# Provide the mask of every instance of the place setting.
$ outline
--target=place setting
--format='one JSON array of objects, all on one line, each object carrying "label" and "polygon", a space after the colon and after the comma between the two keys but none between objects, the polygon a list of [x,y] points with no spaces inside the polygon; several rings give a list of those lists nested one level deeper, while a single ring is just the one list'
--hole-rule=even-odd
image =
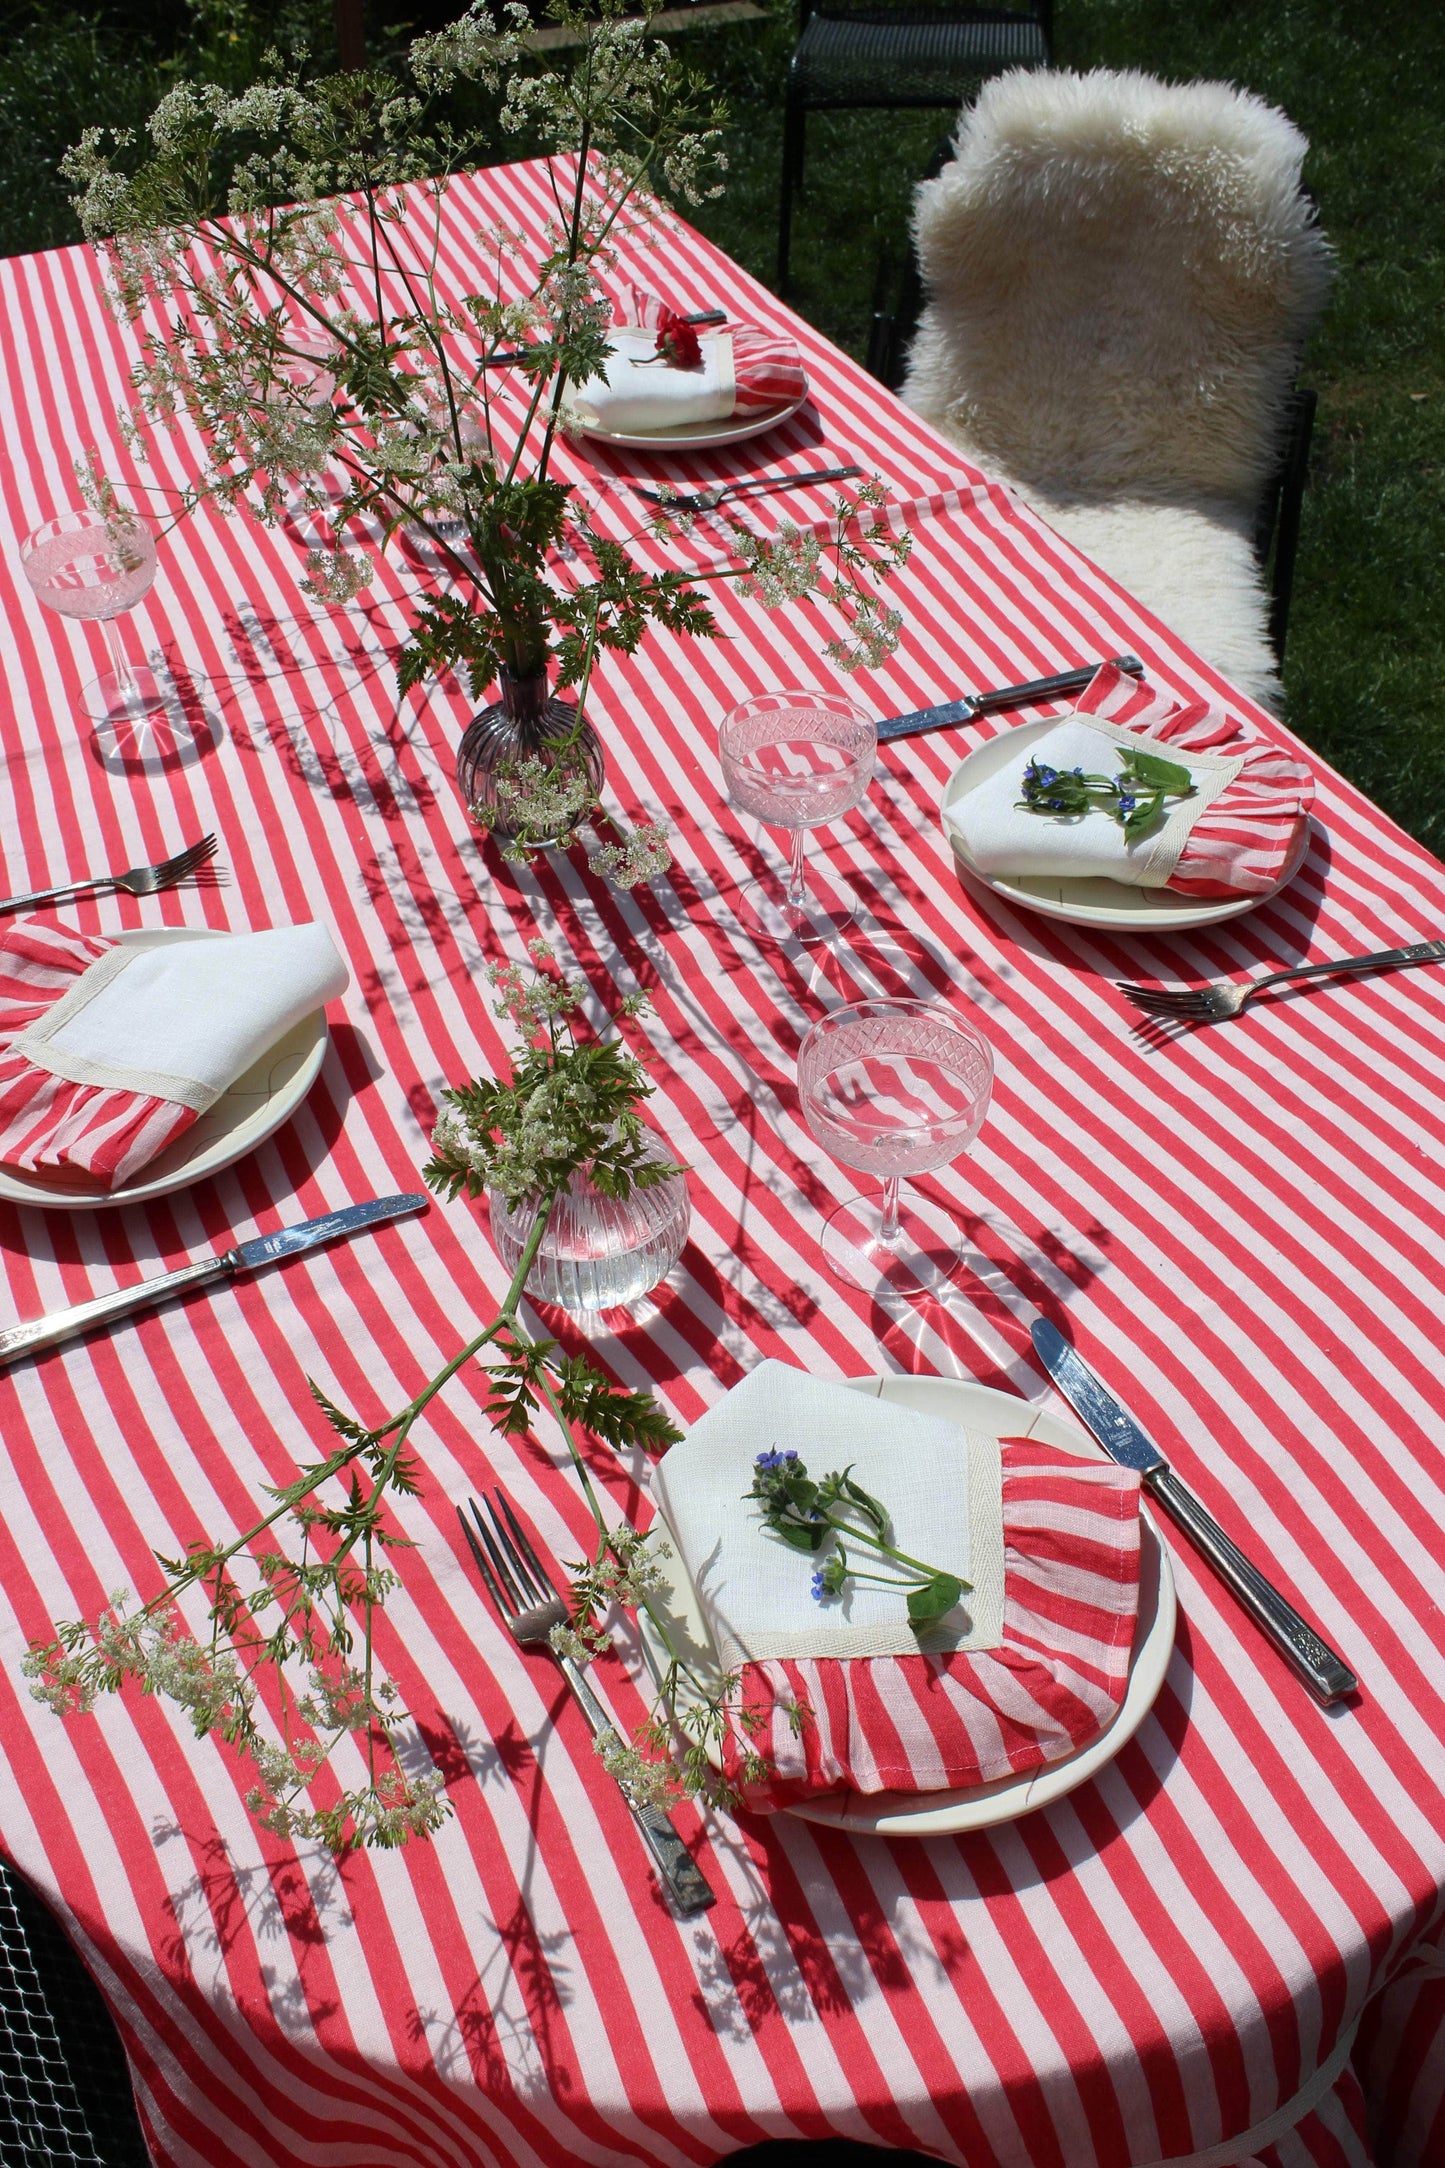
[{"label": "place setting", "polygon": [[615,304],[606,371],[567,388],[563,409],[563,423],[581,435],[618,448],[662,454],[717,450],[757,438],[793,419],[806,405],[810,386],[794,340],[750,324],[729,322],[725,311],[680,312],[646,288],[632,287],[626,301]]},{"label": "place setting", "polygon": [[118,892],[142,899],[220,877],[213,834],[156,863],[0,899],[0,1196],[14,1203],[75,1211],[142,1203],[217,1174],[263,1142],[297,1111],[320,1072],[329,1043],[325,1006],[344,992],[350,977],[327,930],[314,924],[239,935],[186,927],[136,927],[106,936],[29,914],[88,894]]}]

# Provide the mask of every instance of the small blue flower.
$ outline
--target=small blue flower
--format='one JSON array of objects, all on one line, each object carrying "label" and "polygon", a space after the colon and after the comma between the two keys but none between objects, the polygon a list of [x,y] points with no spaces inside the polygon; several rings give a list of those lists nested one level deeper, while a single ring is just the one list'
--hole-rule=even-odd
[{"label": "small blue flower", "polygon": [[1131,793],[1121,792],[1118,799],[1119,810],[1128,815],[1135,808],[1137,800]]},{"label": "small blue flower", "polygon": [[754,1464],[760,1469],[769,1471],[779,1469],[797,1461],[798,1455],[795,1450],[784,1451],[775,1448],[759,1453]]},{"label": "small blue flower", "polygon": [[823,1569],[819,1568],[814,1571],[811,1582],[811,1590],[814,1600],[822,1603],[827,1600],[827,1591],[825,1590]]},{"label": "small blue flower", "polygon": [[1035,775],[1039,783],[1046,786],[1052,784],[1056,779],[1056,770],[1044,764],[1035,762],[1031,764]]}]

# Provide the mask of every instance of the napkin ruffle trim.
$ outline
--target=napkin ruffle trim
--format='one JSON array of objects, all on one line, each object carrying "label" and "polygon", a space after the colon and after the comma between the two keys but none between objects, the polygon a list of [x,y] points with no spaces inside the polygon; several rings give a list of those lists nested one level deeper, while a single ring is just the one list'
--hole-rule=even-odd
[{"label": "napkin ruffle trim", "polygon": [[[767,1812],[834,1791],[920,1793],[973,1787],[1058,1762],[1095,1738],[1117,1713],[1127,1687],[1138,1600],[1139,1530],[1137,1477],[1112,1464],[1090,1462],[1027,1439],[1003,1440],[1004,1621],[1002,1643],[991,1651],[862,1659],[813,1659],[749,1664],[743,1669],[741,1695],[756,1730],[735,1715],[723,1749],[724,1770],[751,1809]],[[769,1759],[773,1772],[763,1785],[745,1785],[740,1774],[749,1746]],[[788,1711],[801,1701],[811,1713],[797,1732]]]},{"label": "napkin ruffle trim", "polygon": [[1176,748],[1180,752],[1223,752],[1244,757],[1239,775],[1206,807],[1190,830],[1167,891],[1203,898],[1225,898],[1241,892],[1262,893],[1272,888],[1282,872],[1299,825],[1314,800],[1314,780],[1307,763],[1257,734],[1223,708],[1202,701],[1180,704],[1108,663],[1100,668],[1077,703],[1077,714],[1098,716]]},{"label": "napkin ruffle trim", "polygon": [[111,1087],[74,1083],[50,1074],[11,1049],[13,1041],[72,990],[81,975],[118,945],[114,941],[35,921],[24,921],[10,928],[0,940],[0,1164],[55,1186],[87,1190],[118,1188],[193,1125],[195,1111],[167,1099]]}]

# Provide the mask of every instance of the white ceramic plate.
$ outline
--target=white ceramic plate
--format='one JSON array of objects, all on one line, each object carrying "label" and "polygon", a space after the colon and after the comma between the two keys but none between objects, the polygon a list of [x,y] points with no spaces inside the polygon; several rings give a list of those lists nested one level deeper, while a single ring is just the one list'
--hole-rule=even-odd
[{"label": "white ceramic plate", "polygon": [[[1071,1756],[1038,1770],[968,1789],[922,1794],[832,1794],[787,1810],[804,1819],[862,1834],[922,1836],[954,1834],[1012,1820],[1073,1790],[1111,1760],[1135,1732],[1160,1691],[1174,1642],[1177,1600],[1169,1558],[1148,1512],[1142,1513],[1138,1617],[1125,1700],[1106,1730]],[[1108,1458],[1094,1440],[1071,1423],[1014,1396],[959,1379],[892,1375],[853,1381],[855,1389],[995,1437],[1029,1437],[1093,1461]],[[678,1641],[711,1668],[717,1662],[694,1592],[674,1560],[662,1562],[661,1598]],[[667,1662],[664,1646],[643,1612],[639,1613],[644,1649],[655,1677],[660,1678]]]},{"label": "white ceramic plate", "polygon": [[[0,1197],[20,1204],[73,1211],[140,1203],[190,1185],[231,1165],[265,1140],[292,1115],[314,1083],[327,1049],[329,1035],[323,1007],[298,1023],[230,1087],[218,1102],[143,1171],[143,1178],[124,1188],[100,1194],[79,1195],[0,1167]],[[174,941],[212,938],[203,929],[166,929],[131,930],[117,936],[123,945],[148,949]]]},{"label": "white ceramic plate", "polygon": [[742,417],[631,434],[575,423],[584,435],[624,448],[659,452],[715,449],[750,440],[776,427],[798,414],[809,395],[805,385],[804,393],[796,400],[760,416]]},{"label": "white ceramic plate", "polygon": [[[1183,930],[1213,924],[1245,913],[1277,895],[1298,873],[1309,848],[1309,822],[1302,817],[1279,879],[1268,891],[1215,901],[1168,898],[1163,890],[1138,888],[1104,878],[1075,879],[1041,876],[996,876],[979,871],[954,831],[946,828],[960,872],[966,882],[1033,911],[1083,925],[1134,932]],[[1044,718],[1008,729],[968,754],[949,778],[941,802],[945,810],[972,792],[1022,749],[1054,727],[1058,718]]]}]

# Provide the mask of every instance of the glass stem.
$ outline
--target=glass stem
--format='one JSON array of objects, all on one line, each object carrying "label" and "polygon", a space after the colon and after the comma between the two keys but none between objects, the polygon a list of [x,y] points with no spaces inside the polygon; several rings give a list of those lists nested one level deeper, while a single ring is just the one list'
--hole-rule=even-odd
[{"label": "glass stem", "polygon": [[901,1175],[893,1174],[885,1178],[882,1202],[882,1217],[878,1240],[882,1246],[892,1249],[897,1247],[901,1236],[900,1207]]},{"label": "glass stem", "polygon": [[135,705],[139,699],[139,688],[121,642],[117,618],[105,619],[105,628],[114,668],[114,674],[122,702],[127,708]]},{"label": "glass stem", "polygon": [[800,826],[792,831],[791,852],[786,899],[788,907],[796,912],[805,910],[809,901],[806,881],[804,860],[806,837],[806,830]]}]

